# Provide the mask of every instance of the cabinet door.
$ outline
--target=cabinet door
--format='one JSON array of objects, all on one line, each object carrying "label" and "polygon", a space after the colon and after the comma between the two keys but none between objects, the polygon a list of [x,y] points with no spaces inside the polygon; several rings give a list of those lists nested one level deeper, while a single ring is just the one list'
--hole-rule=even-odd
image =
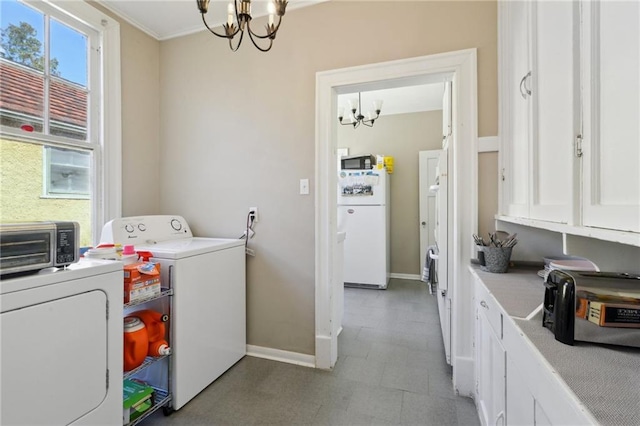
[{"label": "cabinet door", "polygon": [[526,426],[534,424],[534,399],[531,392],[527,386],[526,381],[511,358],[507,355],[506,370],[506,401],[507,425],[521,425]]},{"label": "cabinet door", "polygon": [[531,85],[532,129],[530,167],[530,218],[565,223],[572,221],[574,156],[573,151],[574,137],[577,133],[576,95],[577,69],[574,65],[574,47],[577,47],[577,32],[574,23],[578,10],[577,4],[570,2],[535,1],[531,5],[531,54],[532,66]]},{"label": "cabinet door", "polygon": [[616,1],[596,2],[586,1],[581,4],[583,41],[582,45],[583,125],[584,136],[583,149],[583,224],[587,226],[640,232],[640,104],[640,3],[636,1]]},{"label": "cabinet door", "polygon": [[476,343],[476,358],[477,402],[480,418],[483,425],[505,425],[505,397],[506,385],[505,381],[506,371],[506,354],[499,338],[496,334],[483,311],[477,311]]},{"label": "cabinet door", "polygon": [[530,97],[527,92],[528,74],[530,70],[529,47],[529,10],[530,6],[528,2],[499,2],[500,20],[500,37],[501,101],[501,137],[502,213],[510,216],[529,217],[529,153],[530,128],[529,124],[530,106]]}]

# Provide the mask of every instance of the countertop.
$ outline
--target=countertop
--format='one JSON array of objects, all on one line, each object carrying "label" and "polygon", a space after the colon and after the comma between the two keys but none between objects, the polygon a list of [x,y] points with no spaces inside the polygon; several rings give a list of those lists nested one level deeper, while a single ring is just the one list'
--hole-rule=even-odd
[{"label": "countertop", "polygon": [[508,273],[497,274],[481,271],[479,265],[471,265],[470,269],[485,285],[507,314],[512,318],[523,334],[536,348],[591,413],[596,420],[604,425],[640,425],[640,349],[607,346],[578,342],[573,346],[566,345],[555,340],[553,334],[541,325],[541,312],[536,311],[543,301],[544,291],[543,280],[536,275],[537,268],[510,269]]}]

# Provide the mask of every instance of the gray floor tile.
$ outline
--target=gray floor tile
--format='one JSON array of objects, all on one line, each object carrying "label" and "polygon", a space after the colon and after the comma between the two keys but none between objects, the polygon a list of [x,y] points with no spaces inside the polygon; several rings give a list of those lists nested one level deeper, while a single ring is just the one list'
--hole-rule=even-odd
[{"label": "gray floor tile", "polygon": [[385,387],[422,394],[428,394],[429,383],[427,370],[423,367],[410,367],[405,365],[386,363],[380,384]]},{"label": "gray floor tile", "polygon": [[474,402],[471,398],[465,398],[461,397],[455,400],[457,412],[458,425],[463,426],[479,426],[481,425],[476,409]]},{"label": "gray floor tile", "polygon": [[343,360],[341,364],[336,367],[338,375],[348,380],[350,380],[371,385],[379,385],[383,373],[384,363],[361,358],[348,356]]},{"label": "gray floor tile", "polygon": [[387,291],[345,288],[345,313],[342,332],[338,338],[338,362],[331,371],[318,370],[247,356],[186,405],[169,417],[164,417],[161,411],[153,414],[143,425],[319,425],[454,425],[475,426],[480,424],[472,399],[455,396],[452,384],[452,369],[446,363],[436,301],[422,282],[392,279]]},{"label": "gray floor tile", "polygon": [[387,421],[399,423],[400,417],[402,407],[402,391],[376,386],[363,385],[355,388],[347,411],[353,413],[364,414]]},{"label": "gray floor tile", "polygon": [[402,424],[411,425],[431,425],[435,426],[456,425],[458,424],[457,414],[455,401],[445,398],[408,392],[404,392],[403,397],[401,419]]}]

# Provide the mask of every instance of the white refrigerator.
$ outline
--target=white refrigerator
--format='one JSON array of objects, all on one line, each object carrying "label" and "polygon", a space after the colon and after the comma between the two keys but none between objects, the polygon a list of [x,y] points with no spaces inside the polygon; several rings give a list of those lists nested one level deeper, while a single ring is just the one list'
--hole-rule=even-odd
[{"label": "white refrigerator", "polygon": [[344,264],[343,275],[345,286],[353,286],[386,289],[388,284],[390,267],[390,219],[389,208],[390,204],[389,177],[385,169],[375,170],[341,170],[338,179],[338,231],[346,231],[346,237],[344,243]]}]

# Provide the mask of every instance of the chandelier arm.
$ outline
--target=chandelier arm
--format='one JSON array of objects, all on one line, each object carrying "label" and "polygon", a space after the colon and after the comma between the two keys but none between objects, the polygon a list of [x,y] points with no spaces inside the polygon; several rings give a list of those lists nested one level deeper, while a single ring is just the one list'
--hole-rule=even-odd
[{"label": "chandelier arm", "polygon": [[[268,31],[266,35],[261,35],[257,34],[252,31],[249,23],[247,23],[248,32],[254,37],[261,39],[265,39],[270,38],[272,39],[275,38],[277,31],[278,31],[282,21],[282,16],[278,16],[278,22],[276,26],[274,27],[273,31]],[[269,26],[266,27],[269,28]]]},{"label": "chandelier arm", "polygon": [[349,122],[349,123],[344,122],[344,123],[339,121],[340,124],[345,126],[349,126],[354,124],[353,122]]},{"label": "chandelier arm", "polygon": [[254,46],[259,50],[263,52],[266,52],[270,50],[272,46],[273,42],[273,38],[271,38],[269,42],[269,46],[266,48],[264,48],[258,45],[254,39],[253,36],[254,38],[253,34],[249,28],[248,34]]},{"label": "chandelier arm", "polygon": [[233,34],[229,35],[222,35],[217,33],[211,28],[209,26],[206,21],[204,14],[205,13],[201,13],[202,19],[205,26],[211,33],[221,38],[226,38],[230,40],[232,38],[239,32],[239,29],[234,32]]},{"label": "chandelier arm", "polygon": [[233,47],[232,42],[232,38],[229,38],[228,40],[230,49],[234,52],[236,52],[239,48],[242,42],[244,34],[244,32],[241,32],[239,37],[238,42],[235,48]]},{"label": "chandelier arm", "polygon": [[363,124],[366,126],[371,127],[373,127],[374,120],[366,121],[368,120],[363,120],[362,123]]}]

